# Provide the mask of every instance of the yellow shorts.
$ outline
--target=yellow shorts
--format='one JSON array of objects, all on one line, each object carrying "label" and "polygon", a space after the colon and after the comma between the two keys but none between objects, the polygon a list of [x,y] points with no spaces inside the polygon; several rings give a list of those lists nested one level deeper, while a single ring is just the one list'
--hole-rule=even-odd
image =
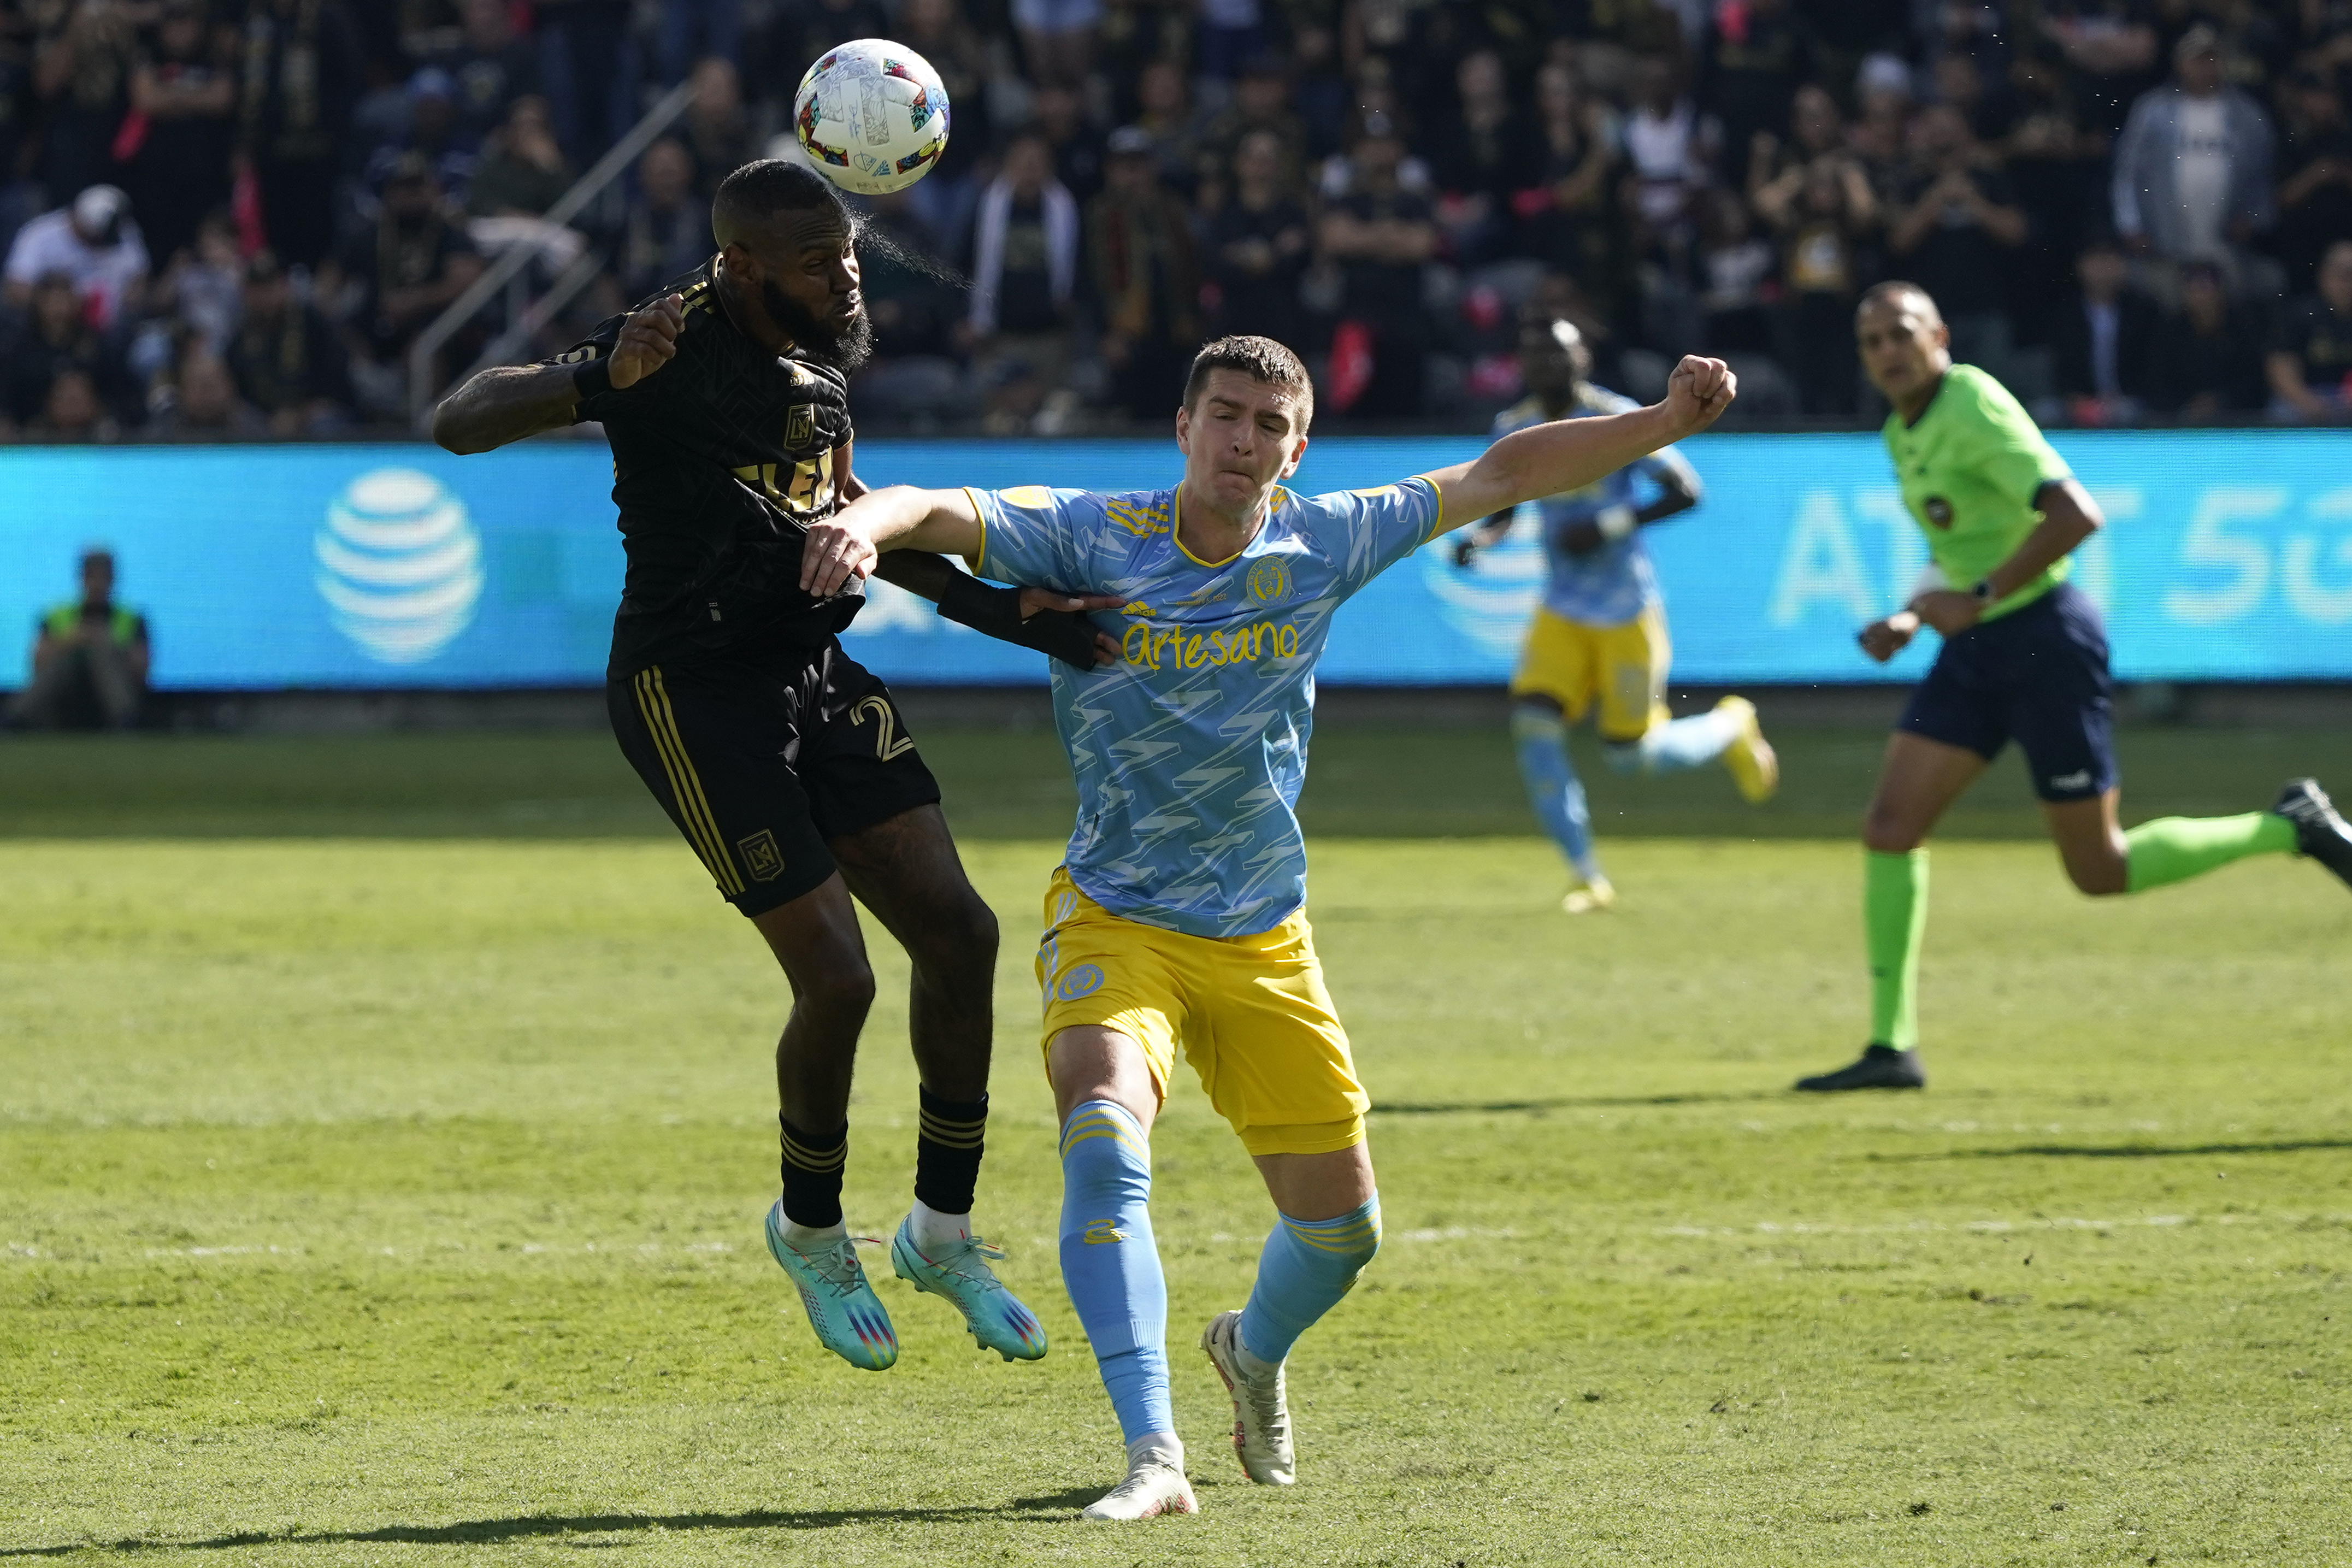
[{"label": "yellow shorts", "polygon": [[1633,742],[1671,717],[1663,699],[1672,650],[1663,612],[1654,605],[1629,623],[1602,628],[1571,621],[1540,606],[1535,613],[1510,687],[1511,696],[1541,695],[1557,701],[1569,723],[1579,722],[1597,697],[1600,706],[1598,728],[1603,741]]},{"label": "yellow shorts", "polygon": [[1369,1098],[1354,1074],[1349,1042],[1332,1006],[1303,910],[1266,932],[1230,938],[1198,937],[1143,925],[1113,914],[1076,889],[1063,868],[1049,881],[1036,971],[1044,995],[1043,1046],[1066,1028],[1097,1025],[1129,1036],[1141,1045],[1161,1104],[1180,1043],[1216,1111],[1229,1121],[1252,1154],[1333,1152],[1363,1142]]}]

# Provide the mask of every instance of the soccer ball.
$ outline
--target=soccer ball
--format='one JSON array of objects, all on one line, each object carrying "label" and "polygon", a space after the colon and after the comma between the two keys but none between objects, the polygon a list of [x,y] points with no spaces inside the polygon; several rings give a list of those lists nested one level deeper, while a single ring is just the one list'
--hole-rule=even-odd
[{"label": "soccer ball", "polygon": [[939,74],[919,55],[887,39],[863,39],[836,47],[814,61],[800,82],[793,107],[795,134],[814,166],[842,188],[860,195],[880,195],[906,188],[922,177],[944,153],[949,134],[950,105]]}]

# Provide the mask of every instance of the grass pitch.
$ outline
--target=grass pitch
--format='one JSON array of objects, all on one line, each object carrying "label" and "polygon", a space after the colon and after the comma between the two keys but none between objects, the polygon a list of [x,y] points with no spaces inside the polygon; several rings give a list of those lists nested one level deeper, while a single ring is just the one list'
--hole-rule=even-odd
[{"label": "grass pitch", "polygon": [[[1171,1278],[1177,1407],[1205,1512],[1108,1535],[1071,1517],[1115,1475],[1118,1436],[1055,1272],[1052,1110],[1037,1066],[1027,945],[1067,799],[1049,736],[927,735],[977,880],[1004,921],[996,1102],[981,1221],[1013,1248],[1005,1272],[1056,1337],[1044,1364],[983,1361],[941,1303],[878,1279],[907,1347],[892,1373],[860,1374],[818,1352],[758,1237],[775,1174],[769,1054],[783,987],[602,737],[17,744],[0,758],[0,1557],[307,1564],[567,1562],[597,1549],[649,1563],[961,1562],[1406,1563],[2339,1563],[2352,1559],[2352,1102],[2345,990],[2352,900],[2314,867],[2262,861],[2140,900],[2095,904],[2066,890],[2009,763],[1937,853],[1925,1005],[1935,1087],[1923,1096],[1797,1099],[1789,1079],[1846,1059],[1863,1040],[1856,852],[1847,841],[1876,738],[1788,736],[1789,792],[1751,818],[1714,775],[1642,788],[1588,769],[1622,909],[1568,921],[1549,847],[1525,837],[1505,749],[1486,735],[1334,730],[1319,739],[1310,805],[1318,933],[1370,1084],[1390,1245],[1293,1362],[1303,1484],[1281,1494],[1248,1488],[1222,1446],[1223,1398],[1191,1336],[1244,1293],[1269,1212],[1235,1142],[1183,1082],[1158,1134],[1156,1211]],[[2134,815],[2258,805],[2292,770],[2352,779],[2352,742],[2322,736],[2138,731],[2124,742]],[[852,1130],[851,1223],[883,1233],[903,1210],[915,1129],[897,956],[885,939]]]}]

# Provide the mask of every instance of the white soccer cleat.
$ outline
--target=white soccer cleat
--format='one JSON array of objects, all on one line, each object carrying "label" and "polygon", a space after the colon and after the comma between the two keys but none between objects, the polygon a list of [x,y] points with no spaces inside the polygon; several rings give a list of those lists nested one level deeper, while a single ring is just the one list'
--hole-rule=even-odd
[{"label": "white soccer cleat", "polygon": [[1139,1438],[1138,1449],[1130,1452],[1129,1472],[1120,1484],[1083,1511],[1081,1519],[1095,1521],[1139,1521],[1168,1514],[1192,1514],[1199,1507],[1184,1473],[1181,1447],[1144,1447]]},{"label": "white soccer cleat", "polygon": [[1261,1485],[1287,1486],[1295,1482],[1295,1461],[1283,1367],[1279,1363],[1268,1371],[1242,1347],[1238,1336],[1239,1310],[1227,1310],[1212,1319],[1199,1342],[1230,1393],[1234,1411],[1233,1443],[1249,1479]]}]

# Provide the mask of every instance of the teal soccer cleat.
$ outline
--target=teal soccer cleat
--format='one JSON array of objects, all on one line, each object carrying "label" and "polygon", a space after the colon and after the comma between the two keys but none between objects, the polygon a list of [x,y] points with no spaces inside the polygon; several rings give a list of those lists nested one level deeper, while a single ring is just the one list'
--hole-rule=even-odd
[{"label": "teal soccer cleat", "polygon": [[768,1214],[765,1228],[769,1250],[794,1284],[819,1342],[856,1368],[877,1371],[888,1369],[898,1357],[898,1342],[888,1316],[870,1288],[856,1257],[855,1240],[847,1237],[814,1252],[803,1252],[787,1242],[782,1233],[785,1220],[780,1199]]},{"label": "teal soccer cleat", "polygon": [[957,1307],[981,1347],[996,1351],[1005,1360],[1038,1360],[1047,1354],[1047,1335],[1033,1313],[1008,1290],[989,1268],[989,1261],[1003,1258],[1003,1249],[975,1237],[960,1240],[931,1257],[916,1246],[910,1215],[897,1231],[890,1249],[895,1273],[920,1291],[941,1296]]}]

